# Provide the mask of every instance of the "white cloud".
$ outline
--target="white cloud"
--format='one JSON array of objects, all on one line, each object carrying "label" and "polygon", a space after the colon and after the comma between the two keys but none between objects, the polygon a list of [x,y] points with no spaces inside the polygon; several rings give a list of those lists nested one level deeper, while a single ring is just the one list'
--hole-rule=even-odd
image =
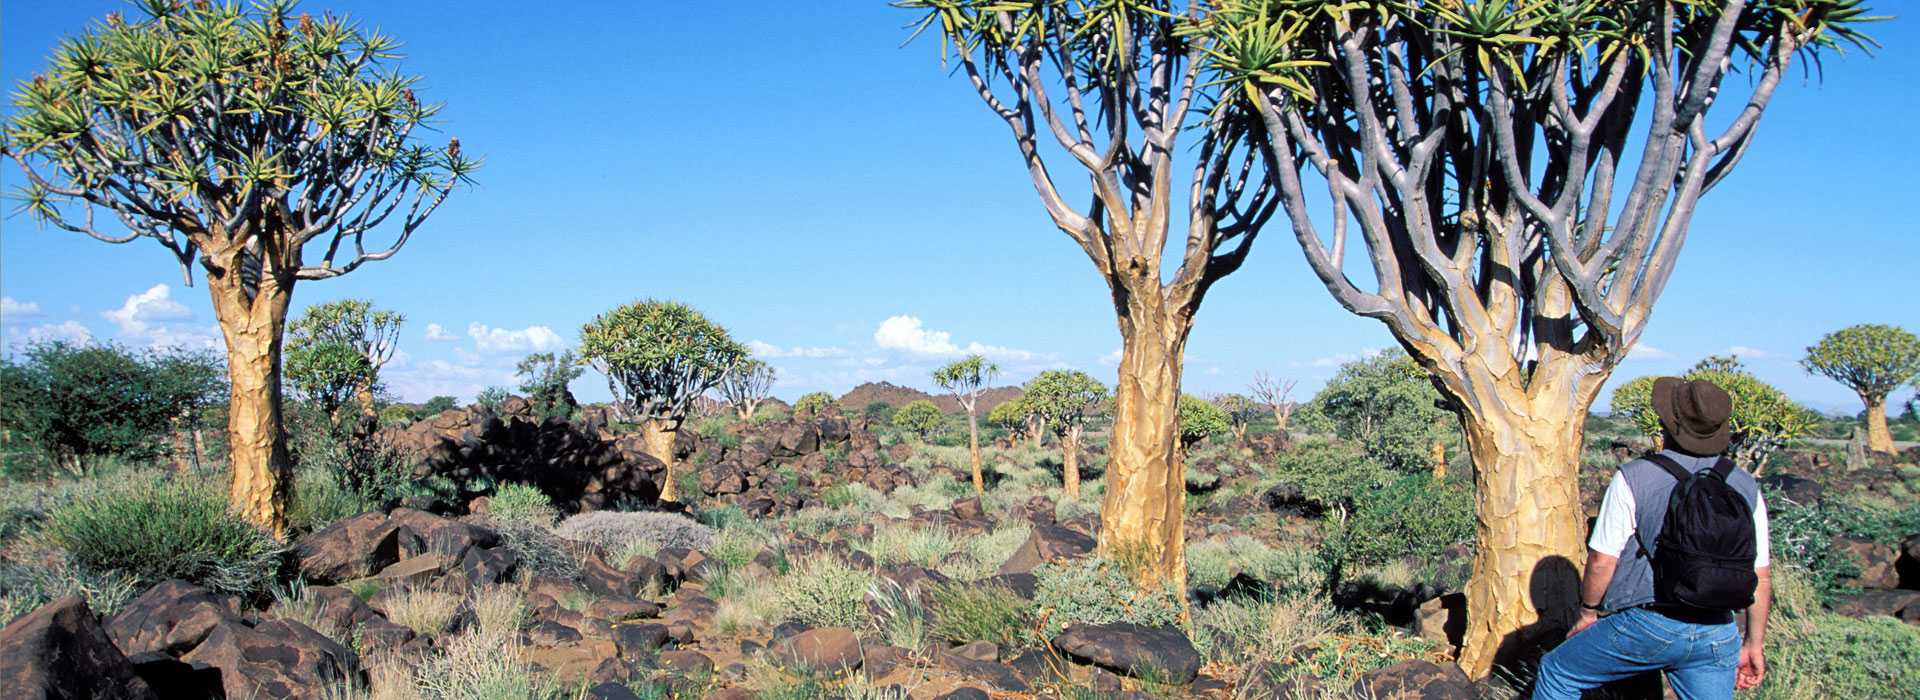
[{"label": "white cloud", "polygon": [[897,315],[885,319],[874,333],[874,341],[881,348],[925,354],[955,354],[959,349],[951,342],[951,334],[947,332],[926,330],[920,318],[909,315]]},{"label": "white cloud", "polygon": [[35,318],[41,316],[41,310],[37,303],[29,302],[22,302],[6,296],[0,296],[0,321],[11,322],[29,318]]},{"label": "white cloud", "polygon": [[1099,358],[1097,362],[1103,366],[1116,367],[1120,363],[1123,353],[1123,348],[1115,348],[1113,351]]},{"label": "white cloud", "polygon": [[114,323],[122,334],[138,337],[143,337],[154,333],[159,325],[192,319],[192,312],[185,305],[171,299],[171,287],[166,284],[159,284],[141,293],[129,296],[124,304],[119,309],[102,312],[102,315]]},{"label": "white cloud", "polygon": [[1735,345],[1726,349],[1723,354],[1749,359],[1757,359],[1766,358],[1771,355],[1769,352],[1759,349],[1741,345]]},{"label": "white cloud", "polygon": [[1672,353],[1644,343],[1639,343],[1630,349],[1626,359],[1633,360],[1666,360],[1675,357]]},{"label": "white cloud", "polygon": [[476,347],[482,352],[499,353],[544,352],[560,349],[566,342],[548,326],[536,325],[518,330],[491,327],[475,322],[468,326],[468,335],[474,339]]},{"label": "white cloud", "polygon": [[835,357],[845,355],[847,351],[843,348],[830,346],[824,347],[808,347],[804,346],[782,347],[756,339],[751,341],[747,344],[751,354],[764,359],[789,358],[802,358],[813,359]]},{"label": "white cloud", "polygon": [[927,329],[918,317],[904,314],[890,317],[884,320],[874,333],[874,341],[880,348],[925,355],[948,356],[968,354],[978,354],[992,359],[1012,361],[1029,361],[1041,358],[1038,353],[1014,348],[970,342],[963,346],[955,344],[950,332]]},{"label": "white cloud", "polygon": [[46,342],[60,341],[75,344],[88,344],[92,338],[91,332],[84,326],[73,320],[69,320],[59,324],[47,324],[36,326],[27,330],[25,338],[27,344]]},{"label": "white cloud", "polygon": [[166,284],[159,284],[143,292],[129,296],[120,308],[102,312],[102,316],[114,324],[120,336],[145,343],[154,348],[182,348],[218,350],[224,347],[223,337],[218,326],[203,326],[191,324],[195,314],[187,306],[171,298],[171,287]]},{"label": "white cloud", "polygon": [[438,323],[428,323],[425,329],[425,339],[430,342],[452,342],[460,339],[456,335],[450,332]]},{"label": "white cloud", "polygon": [[474,366],[435,359],[420,363],[409,362],[398,367],[391,365],[381,374],[390,391],[406,400],[423,401],[433,396],[444,395],[454,396],[458,399],[470,401],[482,390],[490,386],[514,387],[517,383],[511,368],[497,364],[489,366]]}]

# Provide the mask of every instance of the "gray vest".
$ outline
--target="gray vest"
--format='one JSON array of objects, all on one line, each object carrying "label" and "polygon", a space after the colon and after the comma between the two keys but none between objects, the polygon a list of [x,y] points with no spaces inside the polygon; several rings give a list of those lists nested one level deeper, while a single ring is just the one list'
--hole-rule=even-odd
[{"label": "gray vest", "polygon": [[[1644,459],[1636,459],[1620,468],[1634,497],[1636,534],[1621,552],[1618,564],[1602,602],[1602,607],[1611,612],[1653,603],[1655,599],[1651,556],[1664,522],[1670,494],[1677,481],[1661,467]],[[1750,508],[1757,508],[1759,491],[1757,481],[1749,471],[1743,467],[1732,470],[1727,483],[1746,499]],[[1696,457],[1672,450],[1662,450],[1663,454],[1690,472],[1698,472],[1715,466],[1719,457]]]}]

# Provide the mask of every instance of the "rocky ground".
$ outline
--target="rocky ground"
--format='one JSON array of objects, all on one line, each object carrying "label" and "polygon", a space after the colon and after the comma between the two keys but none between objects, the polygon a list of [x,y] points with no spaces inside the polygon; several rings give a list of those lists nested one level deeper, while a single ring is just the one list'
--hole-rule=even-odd
[{"label": "rocky ground", "polygon": [[[829,416],[684,432],[678,450],[702,496],[700,521],[655,502],[663,468],[591,410],[579,423],[536,420],[522,403],[499,410],[455,409],[378,438],[417,456],[418,474],[466,484],[525,482],[547,495],[549,510],[529,512],[470,488],[457,501],[357,514],[300,536],[288,545],[295,584],[253,599],[222,596],[183,580],[162,581],[103,618],[80,597],[61,598],[13,621],[0,635],[0,683],[11,697],[58,698],[755,698],[1074,698],[1512,697],[1502,681],[1472,683],[1447,660],[1459,633],[1466,550],[1349,580],[1323,600],[1285,572],[1306,558],[1284,542],[1310,534],[1323,509],[1294,484],[1261,482],[1246,465],[1287,447],[1276,440],[1196,458],[1189,532],[1196,552],[1233,552],[1220,575],[1196,575],[1188,623],[1150,613],[1151,600],[1123,600],[1104,618],[1069,588],[1105,574],[1073,567],[1092,561],[1097,500],[1055,501],[1044,461],[1017,450],[994,450],[1000,482],[984,499],[966,492],[953,450],[880,441],[863,420]],[[1834,612],[1920,622],[1920,533],[1893,545],[1846,537],[1831,543],[1859,565]],[[1804,502],[1830,497],[1819,481],[1784,473],[1767,476],[1776,496]],[[1247,606],[1248,627],[1231,627],[1233,606]]]}]

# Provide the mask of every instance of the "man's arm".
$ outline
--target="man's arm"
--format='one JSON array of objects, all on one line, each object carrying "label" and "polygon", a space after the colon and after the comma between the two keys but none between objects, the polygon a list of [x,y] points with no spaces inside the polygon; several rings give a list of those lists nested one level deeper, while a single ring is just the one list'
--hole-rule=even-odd
[{"label": "man's arm", "polygon": [[1581,606],[1580,613],[1573,627],[1568,633],[1569,637],[1582,631],[1599,619],[1597,608],[1601,605],[1618,563],[1618,556],[1606,554],[1594,549],[1589,549],[1586,566],[1581,585]]},{"label": "man's arm", "polygon": [[1771,607],[1770,565],[1756,568],[1758,582],[1754,595],[1754,601],[1745,614],[1745,637],[1740,653],[1736,676],[1736,684],[1739,689],[1750,689],[1759,686],[1765,677],[1764,644],[1765,634]]}]

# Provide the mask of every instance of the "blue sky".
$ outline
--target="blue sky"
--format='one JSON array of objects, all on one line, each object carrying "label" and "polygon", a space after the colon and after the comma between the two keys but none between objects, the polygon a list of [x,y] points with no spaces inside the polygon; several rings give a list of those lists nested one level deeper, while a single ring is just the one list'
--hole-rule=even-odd
[{"label": "blue sky", "polygon": [[[900,46],[910,16],[877,0],[817,3],[471,3],[307,2],[303,10],[345,12],[404,41],[404,71],[424,76],[418,92],[446,105],[439,128],[487,160],[476,187],[458,192],[394,259],[297,288],[295,307],[359,296],[408,315],[401,356],[385,375],[391,389],[411,401],[511,383],[512,363],[527,352],[567,346],[592,315],[632,299],[663,296],[692,304],[754,345],[780,369],[779,396],[882,380],[928,388],[927,371],[956,352],[987,350],[1019,381],[1044,367],[1075,366],[1107,379],[1119,341],[1108,296],[1083,255],[1045,219],[1005,131],[964,84],[941,70],[933,43]],[[1755,372],[1817,408],[1858,410],[1845,388],[1802,372],[1794,362],[1821,333],[1859,322],[1895,323],[1920,332],[1913,288],[1920,251],[1913,214],[1916,94],[1905,87],[1920,79],[1920,33],[1906,20],[1874,27],[1884,51],[1827,62],[1824,80],[1794,76],[1770,109],[1756,147],[1733,178],[1705,198],[1679,268],[1635,357],[1616,371],[1616,380],[1683,369],[1704,355],[1739,348]],[[0,220],[0,345],[80,334],[136,345],[218,343],[204,287],[186,288],[169,256],[147,241],[113,247],[16,217]],[[1256,370],[1301,380],[1302,394],[1320,385],[1339,362],[1393,344],[1382,326],[1340,310],[1305,266],[1300,250],[1276,221],[1243,268],[1209,293],[1189,348],[1188,389],[1200,393],[1242,389]],[[109,0],[9,1],[0,12],[0,79],[9,89],[43,65],[56,40],[125,5]],[[605,397],[604,381],[591,373],[575,385],[584,398]],[[0,184],[10,190],[21,180],[12,166],[0,167]]]}]

